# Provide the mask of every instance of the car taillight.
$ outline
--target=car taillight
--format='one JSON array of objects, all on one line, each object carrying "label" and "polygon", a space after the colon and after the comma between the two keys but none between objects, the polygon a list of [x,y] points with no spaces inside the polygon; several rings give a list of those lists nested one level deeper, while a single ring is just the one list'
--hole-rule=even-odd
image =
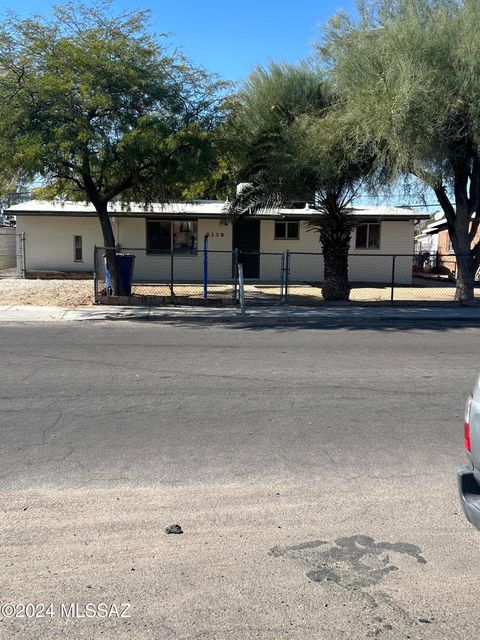
[{"label": "car taillight", "polygon": [[464,443],[465,449],[469,452],[471,452],[470,429],[470,419],[472,400],[473,400],[472,396],[469,396],[465,408],[464,431]]}]

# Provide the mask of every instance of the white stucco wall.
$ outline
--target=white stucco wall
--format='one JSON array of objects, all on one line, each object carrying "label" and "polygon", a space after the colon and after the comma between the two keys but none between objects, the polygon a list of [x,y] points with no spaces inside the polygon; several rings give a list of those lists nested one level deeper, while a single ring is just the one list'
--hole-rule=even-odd
[{"label": "white stucco wall", "polygon": [[[413,221],[381,221],[380,248],[364,250],[355,248],[356,242],[356,230],[352,234],[349,262],[349,277],[352,282],[390,282],[392,274],[392,256],[382,254],[414,254],[414,228]],[[323,277],[323,260],[319,238],[319,234],[308,229],[306,224],[300,223],[299,240],[274,240],[274,221],[262,221],[261,236],[261,252],[284,252],[287,248],[292,252],[290,258],[290,281],[295,282],[320,282]],[[412,275],[412,257],[408,256],[395,258],[395,283],[400,284],[410,284]],[[260,276],[267,279],[273,277],[276,266],[274,255],[266,257],[267,265],[263,256],[261,257]],[[303,252],[304,256],[295,254]]]},{"label": "white stucco wall", "polygon": [[[102,245],[102,236],[99,223],[96,218],[74,217],[21,216],[17,216],[17,232],[25,232],[26,270],[93,271],[93,252],[95,244]],[[74,235],[82,235],[83,249],[83,262],[74,262]]]},{"label": "white stucco wall", "polygon": [[370,249],[366,250],[355,249],[356,235],[354,230],[351,245],[352,249],[349,261],[349,272],[351,281],[390,282],[392,274],[392,255],[385,256],[381,254],[407,254],[407,255],[395,257],[395,284],[410,284],[412,279],[412,258],[414,251],[414,222],[410,221],[385,221],[381,222],[380,243],[380,250],[374,250]]},{"label": "white stucco wall", "polygon": [[[102,246],[102,235],[97,218],[78,217],[17,216],[17,232],[25,232],[26,242],[26,269],[34,270],[93,271],[93,245]],[[307,230],[306,224],[300,223],[300,236],[298,240],[274,240],[274,220],[261,220],[260,252],[267,254],[260,257],[260,280],[279,282],[281,270],[281,256],[288,249],[292,252],[304,252],[312,255],[291,255],[291,282],[320,282],[323,276],[323,259],[317,233]],[[388,221],[381,224],[380,250],[355,250],[355,231],[352,237],[349,273],[352,282],[390,282],[392,270],[392,258],[381,254],[413,254],[414,226],[412,221]],[[152,279],[168,280],[170,276],[170,256],[145,256],[146,236],[146,220],[139,218],[115,218],[113,222],[118,244],[125,249],[138,249],[135,270],[135,280],[139,281]],[[202,249],[204,234],[209,233],[209,274],[212,282],[230,279],[232,269],[232,226],[215,219],[198,219],[198,244]],[[174,272],[176,280],[201,281],[203,274],[203,255],[175,255]],[[403,258],[396,257],[396,283],[411,283],[412,261],[410,255]],[[83,259],[81,263],[74,261],[74,235],[81,235],[83,240]]]}]

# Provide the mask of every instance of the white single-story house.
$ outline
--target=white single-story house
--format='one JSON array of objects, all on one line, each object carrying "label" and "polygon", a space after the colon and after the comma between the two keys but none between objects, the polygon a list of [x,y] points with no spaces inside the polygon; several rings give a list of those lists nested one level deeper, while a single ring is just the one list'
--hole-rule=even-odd
[{"label": "white single-story house", "polygon": [[[176,275],[187,282],[200,281],[202,276],[202,251],[204,239],[208,234],[209,259],[212,263],[209,277],[217,281],[231,278],[233,249],[237,249],[254,254],[245,263],[246,278],[268,282],[278,280],[282,257],[286,251],[292,252],[290,274],[292,282],[320,281],[323,276],[323,261],[318,233],[308,228],[308,222],[320,214],[307,204],[297,208],[264,212],[232,224],[225,216],[225,203],[218,201],[196,201],[188,203],[154,204],[150,206],[111,204],[110,211],[115,236],[120,250],[132,250],[137,256],[133,279],[139,282],[151,280],[154,273],[159,278],[168,273],[171,253],[177,254]],[[43,201],[29,201],[10,207],[7,212],[17,217],[17,232],[25,234],[26,271],[92,271],[94,267],[94,247],[103,245],[100,225],[92,205],[79,202]],[[397,260],[395,281],[407,284],[411,282],[415,221],[429,217],[406,208],[379,206],[351,208],[350,214],[357,220],[350,247],[349,273],[352,282],[390,282],[392,269],[391,254],[400,254],[405,257]]]}]

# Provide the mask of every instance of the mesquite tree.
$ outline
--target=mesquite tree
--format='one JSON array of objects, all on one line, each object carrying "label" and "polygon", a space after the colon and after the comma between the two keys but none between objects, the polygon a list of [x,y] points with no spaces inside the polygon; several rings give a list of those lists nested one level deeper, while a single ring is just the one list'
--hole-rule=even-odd
[{"label": "mesquite tree", "polygon": [[371,161],[366,152],[350,145],[347,127],[337,116],[335,97],[325,81],[323,72],[319,68],[306,63],[291,65],[273,63],[264,68],[258,68],[252,73],[231,105],[231,117],[227,127],[232,141],[238,178],[247,185],[230,203],[230,212],[234,215],[248,215],[260,210],[273,210],[296,201],[308,201],[317,211],[309,227],[318,232],[324,256],[324,272],[322,295],[326,300],[345,300],[349,298],[348,257],[353,221],[350,208],[353,198],[370,171]]},{"label": "mesquite tree", "polygon": [[108,2],[93,5],[70,3],[57,7],[51,19],[36,17],[29,19],[10,18],[0,26],[0,146],[3,158],[10,166],[28,174],[36,186],[43,185],[43,194],[63,196],[91,202],[95,207],[101,227],[114,294],[123,293],[115,256],[115,238],[108,212],[109,203],[116,200],[144,202],[167,201],[192,195],[195,185],[209,172],[214,161],[211,138],[220,117],[219,103],[225,84],[194,66],[179,53],[169,51],[163,39],[149,32],[146,12],[133,12],[113,15]]},{"label": "mesquite tree", "polygon": [[326,27],[323,42],[319,44],[319,52],[328,65],[330,77],[340,97],[345,119],[349,119],[357,143],[370,145],[380,168],[393,179],[406,175],[415,176],[428,189],[433,191],[445,215],[458,266],[456,300],[468,304],[474,300],[474,276],[480,265],[480,242],[477,237],[480,221],[480,40],[477,33],[480,20],[480,3],[476,0],[379,0],[359,6],[361,18],[354,20],[346,14],[338,14]]}]

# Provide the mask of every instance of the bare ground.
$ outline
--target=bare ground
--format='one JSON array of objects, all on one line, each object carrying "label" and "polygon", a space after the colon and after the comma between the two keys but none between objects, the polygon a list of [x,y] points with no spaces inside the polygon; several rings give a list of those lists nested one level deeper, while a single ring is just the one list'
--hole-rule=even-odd
[{"label": "bare ground", "polygon": [[[453,302],[455,298],[455,285],[450,283],[446,284],[435,281],[424,284],[415,282],[412,286],[404,285],[396,285],[394,292],[394,301],[415,302]],[[385,303],[391,301],[391,288],[389,284],[373,283],[353,283],[350,294],[350,301],[355,302],[374,302]],[[293,304],[317,304],[323,302],[321,285],[301,284],[291,284],[288,289],[289,301]],[[247,283],[245,289],[247,300],[279,301],[282,294],[281,288],[279,284]],[[162,296],[169,296],[171,292],[169,284],[152,284],[150,285],[134,285],[133,294],[141,296],[151,295]],[[203,294],[203,286],[199,284],[176,284],[173,289],[176,296],[196,298],[201,298]],[[232,296],[233,288],[231,284],[213,284],[208,287],[209,298],[228,298]],[[476,297],[480,297],[480,292],[477,288]]]},{"label": "bare ground", "polygon": [[9,305],[66,306],[78,306],[89,305],[93,304],[93,282],[88,280],[54,280],[7,278],[0,278],[0,305]]},{"label": "bare ground", "polygon": [[[24,305],[77,307],[93,304],[93,280],[63,279],[22,279],[11,277],[1,277],[0,282],[0,305]],[[413,286],[397,285],[394,292],[394,302],[454,302],[455,286],[451,283],[428,282],[424,284],[415,282]],[[391,290],[389,285],[367,283],[352,285],[350,300],[354,302],[374,302],[385,303],[391,300]],[[321,287],[307,284],[296,284],[289,287],[289,300],[291,304],[309,304],[322,302]],[[281,289],[279,285],[250,283],[245,286],[247,299],[270,301],[281,300]],[[133,285],[133,295],[144,295],[169,296],[171,292],[169,284]],[[175,295],[184,297],[201,298],[203,294],[203,286],[199,284],[177,284],[174,288]],[[211,284],[208,289],[210,298],[230,298],[233,292],[232,284]],[[476,289],[476,297],[480,297],[480,290]]]}]

